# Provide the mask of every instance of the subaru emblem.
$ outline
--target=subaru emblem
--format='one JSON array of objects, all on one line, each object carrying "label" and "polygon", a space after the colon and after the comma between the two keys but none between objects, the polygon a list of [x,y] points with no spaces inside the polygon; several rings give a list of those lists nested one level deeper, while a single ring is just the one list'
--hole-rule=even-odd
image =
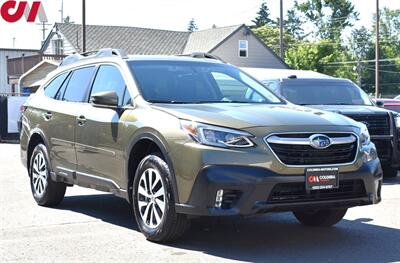
[{"label": "subaru emblem", "polygon": [[329,137],[325,135],[321,134],[315,134],[309,137],[310,141],[310,144],[313,148],[318,149],[324,149],[328,148],[331,144],[331,141]]}]

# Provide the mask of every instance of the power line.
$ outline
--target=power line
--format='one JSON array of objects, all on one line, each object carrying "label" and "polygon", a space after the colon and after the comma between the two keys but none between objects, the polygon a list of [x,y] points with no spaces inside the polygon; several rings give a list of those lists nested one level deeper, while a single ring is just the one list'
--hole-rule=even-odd
[{"label": "power line", "polygon": [[[334,65],[338,64],[336,65],[347,64],[355,64],[360,62],[364,62],[368,63],[370,62],[374,62],[376,61],[374,58],[373,60],[369,60],[355,61],[351,61],[335,62],[329,62],[325,64],[330,65]],[[397,58],[383,59],[379,59],[379,62],[390,61],[395,61],[399,60],[400,62],[400,57],[395,57]]]},{"label": "power line", "polygon": [[[387,73],[396,74],[400,74],[400,72],[395,71],[381,70],[379,68],[379,72]],[[376,71],[376,69],[367,67],[362,67],[371,71]]]}]

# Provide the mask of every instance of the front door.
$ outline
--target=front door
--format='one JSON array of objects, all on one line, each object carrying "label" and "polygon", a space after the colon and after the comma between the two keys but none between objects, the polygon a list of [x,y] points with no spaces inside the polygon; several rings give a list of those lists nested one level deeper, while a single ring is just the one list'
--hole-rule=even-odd
[{"label": "front door", "polygon": [[96,107],[89,103],[79,107],[78,112],[78,117],[76,129],[76,150],[78,166],[77,174],[87,180],[90,178],[98,184],[104,184],[106,188],[117,188],[125,186],[124,184],[125,159],[124,152],[126,140],[124,137],[126,128],[123,121],[128,116],[128,111],[121,110],[124,104],[128,103],[130,96],[126,88],[124,79],[119,69],[113,65],[101,65],[98,70],[91,89],[91,94],[107,91],[115,91],[119,99],[119,109],[114,109],[103,107]]}]

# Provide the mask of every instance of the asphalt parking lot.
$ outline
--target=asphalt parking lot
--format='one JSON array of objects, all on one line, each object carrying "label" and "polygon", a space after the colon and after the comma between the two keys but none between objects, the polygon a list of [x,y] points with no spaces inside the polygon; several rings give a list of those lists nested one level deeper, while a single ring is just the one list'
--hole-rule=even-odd
[{"label": "asphalt parking lot", "polygon": [[280,262],[393,262],[400,261],[400,176],[394,179],[386,180],[383,187],[383,200],[379,205],[354,208],[349,211],[343,221],[333,228],[311,228],[300,225],[290,213],[270,214],[251,218],[205,219],[196,220],[185,237],[178,242],[166,245],[157,244],[146,241],[136,226],[128,203],[112,195],[78,187],[68,188],[66,197],[58,208],[45,208],[37,206],[31,196],[27,174],[19,159],[19,144],[0,144],[0,176],[1,240],[0,262],[24,261],[43,262],[161,262],[216,262],[223,261]]}]

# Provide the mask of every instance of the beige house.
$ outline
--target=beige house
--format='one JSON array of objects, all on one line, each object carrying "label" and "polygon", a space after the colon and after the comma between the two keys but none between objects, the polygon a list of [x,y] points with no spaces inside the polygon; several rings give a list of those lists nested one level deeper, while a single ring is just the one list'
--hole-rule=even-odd
[{"label": "beige house", "polygon": [[[203,52],[210,53],[219,57],[226,62],[241,67],[287,69],[287,64],[268,47],[245,25],[230,26],[192,32],[174,31],[133,27],[87,25],[87,51],[105,48],[121,48],[128,54],[137,55],[177,55],[190,54],[194,52]],[[76,53],[82,53],[82,26],[77,24],[56,23],[44,42],[38,55],[28,57],[9,60],[9,66],[14,62],[14,69],[20,63],[25,63],[29,62],[31,66],[18,74],[19,81],[18,91],[34,92],[46,75],[57,67],[63,57]]]},{"label": "beige house", "polygon": [[[242,67],[288,69],[287,64],[268,47],[245,25],[230,26],[192,32],[186,32],[132,27],[89,25],[87,25],[87,51],[105,48],[121,48],[128,54],[144,55],[148,54],[159,55],[170,55],[189,54],[195,52],[203,52],[210,53],[219,57],[231,64]],[[55,24],[55,25],[42,46],[41,52],[44,54],[65,55],[82,52],[82,26],[77,24],[63,24]]]}]

